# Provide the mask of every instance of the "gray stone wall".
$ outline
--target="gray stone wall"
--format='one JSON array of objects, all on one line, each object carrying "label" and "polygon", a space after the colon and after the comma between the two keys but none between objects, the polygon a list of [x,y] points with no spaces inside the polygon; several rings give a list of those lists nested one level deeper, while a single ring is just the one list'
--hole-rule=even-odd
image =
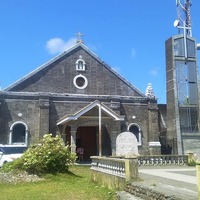
[{"label": "gray stone wall", "polygon": [[[70,53],[66,55],[55,62],[46,67],[34,75],[30,78],[22,82],[12,89],[12,91],[36,92],[66,93],[78,94],[97,95],[111,95],[134,96],[141,96],[121,79],[104,65],[81,48],[79,48]],[[74,86],[73,81],[74,77],[79,74],[84,75],[88,80],[88,86],[84,89],[78,89]],[[80,54],[86,63],[86,71],[76,71],[76,67],[75,63],[79,58]]]},{"label": "gray stone wall", "polygon": [[[51,133],[55,135],[62,132],[65,128],[56,126],[57,121],[66,115],[73,114],[80,110],[97,99],[118,114],[125,116],[125,121],[121,122],[103,122],[107,127],[108,134],[111,139],[112,153],[115,154],[116,140],[117,134],[127,130],[128,124],[135,123],[140,126],[142,137],[142,144],[139,148],[139,153],[144,154],[149,154],[149,140],[156,140],[158,135],[158,121],[157,110],[152,107],[157,106],[157,102],[152,102],[140,92],[132,85],[111,69],[111,68],[81,45],[69,52],[65,53],[42,66],[23,78],[8,89],[0,94],[1,103],[0,106],[0,143],[7,143],[10,127],[14,122],[21,121],[27,125],[29,129],[29,142],[32,143],[40,138],[47,133]],[[84,89],[77,89],[73,82],[74,77],[81,74],[87,78],[88,82],[88,86]],[[81,57],[85,61],[86,65],[85,71],[77,71],[75,62]],[[136,116],[135,120],[132,116]]]},{"label": "gray stone wall", "polygon": [[[31,143],[37,139],[38,139],[39,129],[39,109],[38,102],[33,100],[29,100],[9,99],[5,99],[1,106],[2,111],[1,120],[4,123],[0,123],[0,143],[6,144],[8,143],[9,135],[9,130],[12,124],[19,121],[19,122],[23,122],[28,126],[30,130],[30,134],[29,141]],[[22,115],[18,114],[21,113]]]},{"label": "gray stone wall", "polygon": [[[127,116],[126,127],[127,128],[129,124],[130,124],[134,123],[139,125],[141,129],[142,141],[142,145],[138,146],[139,154],[144,155],[149,154],[149,142],[158,141],[159,141],[159,137],[158,118],[158,113],[157,104],[148,104],[148,101],[145,102],[128,104],[126,103],[122,103],[122,105],[125,115]],[[134,120],[132,116],[136,116]]]},{"label": "gray stone wall", "polygon": [[[28,125],[29,131],[29,143],[32,143],[40,138],[47,133],[51,133],[55,135],[59,133],[62,133],[63,129],[60,131],[56,124],[58,120],[67,114],[71,114],[75,113],[86,106],[90,103],[97,99],[98,96],[80,98],[80,96],[73,96],[58,95],[46,94],[46,96],[38,93],[38,94],[33,93],[15,94],[11,92],[4,95],[4,101],[2,101],[0,109],[1,115],[0,119],[2,123],[0,125],[0,131],[1,129],[0,138],[1,143],[7,143],[8,141],[9,130],[12,124],[17,121],[21,121]],[[119,97],[118,101],[117,106],[114,106],[114,111],[120,115],[124,115],[126,120],[122,122],[106,121],[101,122],[107,127],[108,134],[111,140],[112,152],[113,156],[115,153],[116,143],[116,139],[117,135],[123,131],[126,131],[129,124],[133,123],[137,123],[140,127],[142,132],[142,144],[139,148],[139,153],[144,155],[145,154],[149,154],[149,148],[148,146],[151,133],[152,134],[157,134],[156,118],[156,114],[151,112],[151,129],[149,126],[149,107],[148,100],[144,98],[140,103],[136,100],[132,99],[127,100]],[[113,104],[113,99],[105,97],[100,97],[99,99],[107,106],[112,110]],[[136,117],[134,120],[132,117],[134,114]],[[98,119],[95,124],[98,126]],[[17,115],[21,112],[22,116]],[[78,125],[81,121],[76,123]],[[116,97],[115,100],[116,103]]]}]

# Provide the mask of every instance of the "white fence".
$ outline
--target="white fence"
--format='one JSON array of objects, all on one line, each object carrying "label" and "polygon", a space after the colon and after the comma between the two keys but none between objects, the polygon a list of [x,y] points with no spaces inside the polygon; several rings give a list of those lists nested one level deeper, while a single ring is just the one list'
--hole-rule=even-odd
[{"label": "white fence", "polygon": [[188,162],[188,156],[186,155],[152,155],[148,155],[146,156],[138,156],[138,165],[141,166],[149,166],[166,165],[186,165]]},{"label": "white fence", "polygon": [[92,157],[91,169],[101,172],[125,178],[125,159],[114,158],[106,157],[100,157],[92,156],[91,159]]}]

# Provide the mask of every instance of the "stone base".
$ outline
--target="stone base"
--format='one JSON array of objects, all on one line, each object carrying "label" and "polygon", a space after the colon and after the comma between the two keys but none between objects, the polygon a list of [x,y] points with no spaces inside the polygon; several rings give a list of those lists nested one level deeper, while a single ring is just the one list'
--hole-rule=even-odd
[{"label": "stone base", "polygon": [[96,182],[100,184],[105,187],[108,187],[109,189],[122,190],[123,190],[126,184],[126,179],[122,177],[117,176],[105,173],[91,169],[91,178],[93,182]]}]

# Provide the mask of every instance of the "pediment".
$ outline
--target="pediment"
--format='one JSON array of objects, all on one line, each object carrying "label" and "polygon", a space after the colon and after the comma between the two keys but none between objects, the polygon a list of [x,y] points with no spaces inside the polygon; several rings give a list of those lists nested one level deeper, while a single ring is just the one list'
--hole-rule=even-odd
[{"label": "pediment", "polygon": [[99,101],[97,100],[89,104],[85,107],[81,109],[77,112],[72,114],[68,114],[63,117],[59,120],[57,121],[57,125],[61,125],[69,123],[68,122],[77,120],[80,118],[90,118],[90,117],[94,118],[99,117],[99,109],[101,109],[101,117],[104,118],[110,118],[114,120],[115,121],[124,121],[124,116],[119,115],[102,103]]},{"label": "pediment", "polygon": [[[75,44],[76,45],[47,62],[28,74],[5,89],[5,91],[20,92],[34,92],[74,94],[101,95],[113,95],[126,96],[145,97],[145,94],[141,92],[134,86],[123,77],[119,74],[103,61],[94,53],[86,46],[82,43]],[[84,69],[77,69],[78,63],[80,60],[83,64]],[[87,84],[79,86],[80,81],[87,83]]]}]

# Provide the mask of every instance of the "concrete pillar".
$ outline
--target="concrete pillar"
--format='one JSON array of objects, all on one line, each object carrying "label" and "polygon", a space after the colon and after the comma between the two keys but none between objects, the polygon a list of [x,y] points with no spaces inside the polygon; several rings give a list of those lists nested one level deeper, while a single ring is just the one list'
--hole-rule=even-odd
[{"label": "concrete pillar", "polygon": [[76,137],[77,127],[73,127],[72,125],[71,130],[71,153],[76,153]]},{"label": "concrete pillar", "polygon": [[158,102],[154,103],[149,102],[148,109],[148,121],[149,125],[148,123],[149,131],[148,129],[149,135],[149,142],[155,141],[159,141],[159,137],[158,133],[159,135],[158,122],[158,110],[157,103]]},{"label": "concrete pillar", "polygon": [[117,133],[118,135],[119,131],[113,131],[115,130],[111,131],[111,142],[112,156],[116,156],[116,145]]},{"label": "concrete pillar", "polygon": [[126,181],[129,181],[134,180],[138,178],[138,161],[137,157],[130,157],[132,158],[126,157],[125,160],[125,169]]},{"label": "concrete pillar", "polygon": [[111,144],[112,156],[116,156],[116,140],[119,133],[120,135],[120,128],[121,122],[114,122],[110,128],[110,130],[109,130],[111,134],[110,136],[111,138]]},{"label": "concrete pillar", "polygon": [[196,164],[196,168],[197,182],[198,195],[198,199],[200,199],[200,161],[197,161]]},{"label": "concrete pillar", "polygon": [[195,157],[194,153],[191,151],[187,151],[189,152],[186,152],[187,157],[188,155],[187,165],[190,166],[194,166],[196,164]]},{"label": "concrete pillar", "polygon": [[49,99],[47,98],[41,98],[39,101],[39,138],[42,138],[44,134],[48,134],[49,132]]},{"label": "concrete pillar", "polygon": [[150,155],[160,155],[161,153],[161,145],[159,141],[159,137],[158,122],[158,110],[157,103],[149,103],[148,111],[149,117],[149,150]]}]

